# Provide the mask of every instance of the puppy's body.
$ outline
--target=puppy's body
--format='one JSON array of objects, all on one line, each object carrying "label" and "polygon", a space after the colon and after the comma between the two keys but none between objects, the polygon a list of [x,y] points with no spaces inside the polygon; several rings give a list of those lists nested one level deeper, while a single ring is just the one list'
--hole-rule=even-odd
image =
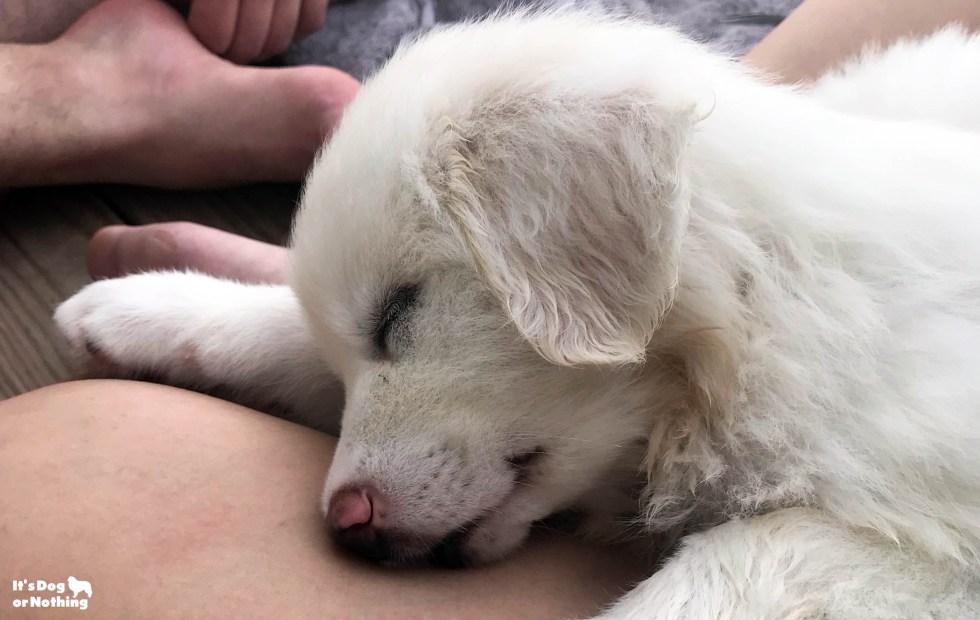
[{"label": "puppy's body", "polygon": [[[804,93],[767,85],[664,28],[576,13],[505,17],[436,33],[397,54],[354,103],[310,177],[294,236],[294,290],[234,287],[210,304],[182,304],[155,318],[135,291],[209,287],[201,276],[154,274],[94,285],[59,309],[58,321],[76,344],[90,341],[115,360],[187,378],[186,359],[203,381],[245,384],[275,368],[284,398],[294,393],[292,376],[310,377],[321,354],[343,381],[348,396],[340,445],[324,493],[325,506],[334,514],[351,485],[367,485],[387,514],[370,525],[393,561],[419,557],[450,536],[470,560],[491,561],[519,545],[533,522],[566,507],[584,508],[593,534],[691,533],[664,567],[607,613],[610,618],[975,617],[980,609],[980,249],[980,134],[980,85],[951,82],[943,67],[980,76],[980,42],[952,31],[872,57]],[[249,355],[223,353],[222,314],[238,311],[236,299],[249,300],[250,322],[312,328],[308,338],[250,340]],[[175,320],[168,342],[149,343],[142,331]]]}]

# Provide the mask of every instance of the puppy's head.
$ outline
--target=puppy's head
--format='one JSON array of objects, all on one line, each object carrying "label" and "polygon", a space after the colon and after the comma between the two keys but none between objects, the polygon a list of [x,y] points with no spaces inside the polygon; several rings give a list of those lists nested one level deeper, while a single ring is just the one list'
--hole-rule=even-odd
[{"label": "puppy's head", "polygon": [[[660,36],[685,46],[671,33],[570,15],[511,18],[434,34],[402,52],[362,90],[312,173],[294,233],[294,283],[327,360],[343,378],[347,396],[339,447],[324,491],[324,508],[337,539],[371,557],[401,562],[436,553],[452,561],[489,561],[520,545],[534,521],[579,504],[596,489],[619,484],[639,467],[648,415],[632,384],[650,338],[671,302],[687,208],[682,170],[684,146],[694,110],[687,99],[652,80],[638,49],[642,37]],[[637,505],[606,499],[605,512],[634,511]]]}]

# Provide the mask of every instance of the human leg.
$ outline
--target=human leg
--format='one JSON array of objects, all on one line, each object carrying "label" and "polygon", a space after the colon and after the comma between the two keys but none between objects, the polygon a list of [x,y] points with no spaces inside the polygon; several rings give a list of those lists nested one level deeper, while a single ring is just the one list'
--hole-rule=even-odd
[{"label": "human leg", "polygon": [[[318,498],[335,443],[329,436],[207,397],[159,386],[122,382],[80,382],[54,386],[0,403],[0,487],[4,495],[0,515],[0,584],[16,579],[64,581],[68,575],[91,582],[94,591],[90,609],[98,618],[213,617],[260,618],[534,618],[587,616],[615,598],[638,574],[635,564],[618,551],[591,547],[555,534],[538,535],[529,547],[505,563],[464,571],[382,569],[345,556],[330,544],[318,510]],[[0,592],[0,607],[5,617],[32,618],[37,610],[11,610],[13,595],[6,586]],[[56,610],[45,610],[44,618],[61,617]],[[61,610],[66,618],[78,610]]]},{"label": "human leg", "polygon": [[980,4],[974,0],[935,0],[928,2],[917,0],[807,0],[745,57],[744,61],[786,82],[795,82],[811,80],[858,53],[871,42],[886,44],[902,37],[927,35],[950,23],[960,23],[972,30],[980,25]]}]

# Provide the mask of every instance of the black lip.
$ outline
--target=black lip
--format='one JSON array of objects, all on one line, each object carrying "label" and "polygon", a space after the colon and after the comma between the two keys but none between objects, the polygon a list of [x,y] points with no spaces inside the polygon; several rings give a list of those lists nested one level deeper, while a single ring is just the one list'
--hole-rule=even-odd
[{"label": "black lip", "polygon": [[363,558],[371,561],[382,562],[388,559],[391,555],[390,542],[386,535],[370,528],[355,526],[347,529],[338,529],[333,532],[333,537],[336,543],[347,550],[354,553]]},{"label": "black lip", "polygon": [[434,564],[441,567],[454,569],[467,567],[471,562],[464,550],[464,546],[472,530],[472,526],[466,526],[451,533],[438,542],[430,551],[429,555]]},{"label": "black lip", "polygon": [[475,524],[471,523],[454,531],[440,539],[425,545],[419,545],[417,538],[396,530],[388,531],[372,531],[371,534],[346,531],[334,532],[333,541],[344,551],[364,560],[393,568],[434,567],[454,569],[471,565],[471,560],[464,551],[464,546]]}]

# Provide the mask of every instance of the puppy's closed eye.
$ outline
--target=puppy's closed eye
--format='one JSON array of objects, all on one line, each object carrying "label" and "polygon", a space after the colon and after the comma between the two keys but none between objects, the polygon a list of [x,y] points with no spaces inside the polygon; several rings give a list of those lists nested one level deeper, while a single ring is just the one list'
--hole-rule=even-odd
[{"label": "puppy's closed eye", "polygon": [[392,341],[399,328],[404,322],[412,308],[417,302],[420,288],[416,285],[404,285],[390,290],[385,296],[376,313],[372,325],[371,339],[378,357],[383,360],[392,360]]}]

